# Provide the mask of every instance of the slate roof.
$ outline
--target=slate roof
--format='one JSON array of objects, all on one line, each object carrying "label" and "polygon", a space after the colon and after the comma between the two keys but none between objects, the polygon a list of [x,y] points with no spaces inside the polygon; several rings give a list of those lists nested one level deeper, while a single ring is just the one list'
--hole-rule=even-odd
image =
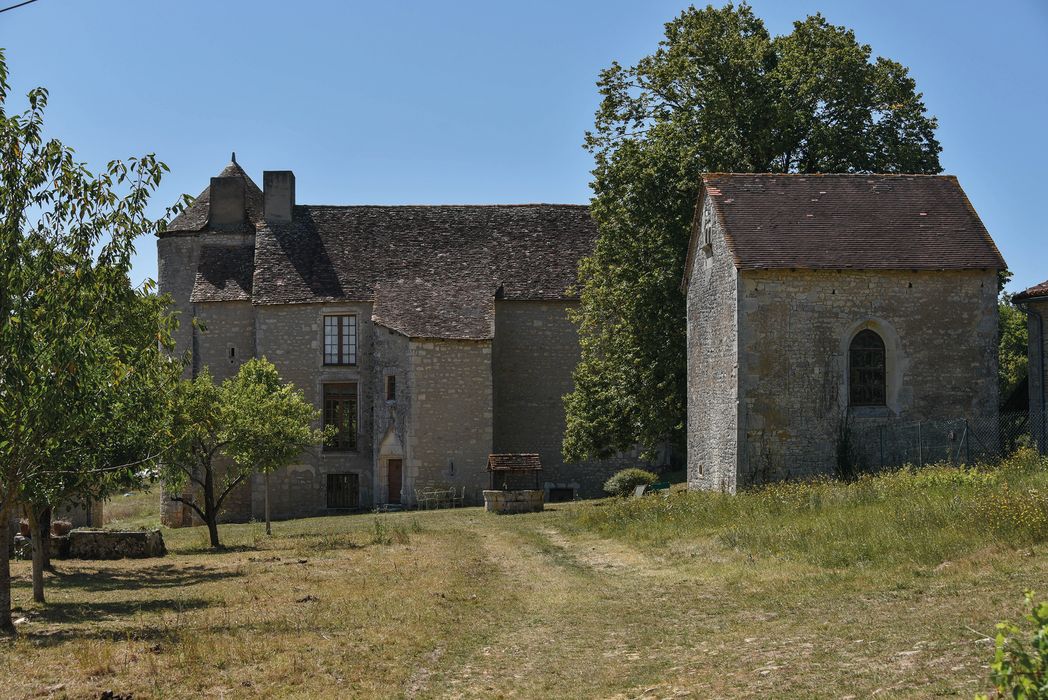
[{"label": "slate roof", "polygon": [[201,233],[202,249],[191,300],[197,302],[248,300],[260,305],[350,301],[373,302],[374,321],[411,337],[480,340],[494,337],[494,299],[523,300],[574,299],[578,260],[591,253],[598,233],[585,205],[526,204],[522,205],[295,206],[291,224],[271,224],[264,221],[262,193],[235,161],[219,175],[244,177],[249,229],[255,233],[254,255],[222,238],[228,231],[208,230],[209,188],[169,225],[163,236]]},{"label": "slate roof", "polygon": [[196,277],[190,300],[194,302],[223,301],[251,301],[254,252],[250,246],[242,245],[235,246],[218,244],[203,244],[201,248]]},{"label": "slate roof", "polygon": [[1048,297],[1048,280],[1047,280],[1018,293],[1013,296],[1013,301],[1022,301],[1042,297]]},{"label": "slate roof", "polygon": [[[166,230],[170,232],[196,232],[204,230],[207,226],[210,196],[210,184],[183,212],[169,223]],[[260,223],[263,217],[263,194],[260,189],[235,160],[230,163],[219,173],[218,177],[242,177],[245,182],[245,200],[247,212],[248,225]]]},{"label": "slate roof", "polygon": [[489,454],[487,471],[542,471],[540,458],[539,454],[529,453],[505,453],[501,454]]},{"label": "slate roof", "polygon": [[[954,176],[859,174],[707,174],[702,177],[703,191],[711,196],[738,269],[916,269],[920,270],[1001,269],[1006,264]],[[698,231],[693,230],[689,264]]]}]

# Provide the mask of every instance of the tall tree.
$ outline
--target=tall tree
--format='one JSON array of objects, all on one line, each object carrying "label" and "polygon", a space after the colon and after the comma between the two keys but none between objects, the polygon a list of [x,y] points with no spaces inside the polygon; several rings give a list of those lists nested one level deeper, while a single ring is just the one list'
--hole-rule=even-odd
[{"label": "tall tree", "polygon": [[[134,355],[109,332],[113,327],[135,323],[143,301],[142,290],[132,289],[128,276],[136,237],[162,228],[162,221],[146,217],[146,208],[167,167],[151,156],[110,162],[100,174],[91,173],[68,146],[43,136],[47,91],[40,87],[28,92],[28,109],[11,115],[6,107],[8,87],[6,62],[0,50],[0,307],[0,528],[0,633],[13,634],[7,524],[19,500],[39,501],[59,469],[73,469],[87,481],[100,474],[94,461],[73,459],[74,451],[89,451],[101,425],[118,411],[112,403],[127,397],[117,386],[134,384],[139,374],[153,371],[144,363],[155,361],[157,343],[169,343],[168,325],[158,322],[149,334],[138,338]],[[131,423],[122,426],[132,431],[136,416],[124,414]]]},{"label": "tall tree", "polygon": [[633,447],[683,446],[686,378],[684,297],[680,285],[701,172],[940,172],[935,119],[928,116],[920,94],[904,65],[879,57],[871,61],[871,47],[859,43],[851,30],[830,24],[819,14],[795,23],[792,33],[772,38],[748,4],[688,9],[665,26],[665,36],[655,52],[627,68],[615,63],[601,73],[598,84],[603,99],[584,145],[594,156],[592,212],[600,233],[594,253],[580,264],[581,307],[572,315],[580,333],[582,355],[574,373],[575,389],[565,399],[567,422],[563,451],[568,460],[602,457]]},{"label": "tall tree", "polygon": [[170,498],[191,508],[208,527],[211,547],[220,548],[218,519],[228,496],[254,472],[267,473],[292,463],[299,454],[324,440],[331,433],[311,428],[320,415],[292,384],[283,384],[275,367],[264,358],[248,360],[235,375],[217,386],[206,368],[195,378],[181,382],[175,393],[172,428],[173,449],[164,457],[163,479],[173,494]]}]

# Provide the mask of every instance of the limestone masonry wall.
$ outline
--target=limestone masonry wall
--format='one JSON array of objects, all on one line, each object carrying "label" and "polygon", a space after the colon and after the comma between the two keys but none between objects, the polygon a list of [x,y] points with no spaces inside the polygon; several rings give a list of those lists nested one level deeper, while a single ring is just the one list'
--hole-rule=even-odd
[{"label": "limestone masonry wall", "polygon": [[549,488],[573,488],[580,497],[602,496],[601,486],[608,477],[630,461],[624,457],[567,464],[563,461],[561,450],[565,429],[565,414],[563,397],[574,389],[572,374],[580,356],[579,342],[576,328],[568,318],[568,310],[577,306],[579,302],[561,301],[497,301],[493,349],[494,405],[494,453],[539,453],[543,468],[541,480]]},{"label": "limestone masonry wall", "polygon": [[[1045,407],[1048,402],[1048,358],[1048,331],[1048,301],[1036,301],[1027,303],[1030,312],[1027,316],[1028,325],[1029,359],[1029,396],[1031,425],[1042,432],[1044,445],[1041,446],[1042,452],[1048,453],[1048,418],[1045,414]],[[1038,322],[1038,313],[1042,321]]]},{"label": "limestone masonry wall", "polygon": [[[332,474],[357,474],[359,482],[359,503],[364,508],[374,503],[372,406],[373,394],[373,354],[370,349],[375,328],[371,322],[371,305],[366,303],[266,305],[256,307],[257,352],[275,365],[284,381],[293,382],[302,391],[307,402],[318,409],[322,408],[323,384],[353,382],[357,384],[358,398],[357,450],[350,452],[323,451],[319,445],[290,467],[270,475],[270,507],[272,518],[284,518],[331,513],[327,508],[327,475]],[[329,314],[355,314],[357,318],[357,364],[353,366],[323,366],[323,316]],[[264,502],[264,478],[258,474],[254,479],[252,512],[256,518],[262,517]]]},{"label": "limestone masonry wall", "polygon": [[688,480],[690,488],[734,490],[736,486],[736,472],[738,437],[738,368],[737,273],[721,227],[713,210],[711,199],[707,196],[703,201],[702,234],[693,256],[687,295],[687,337],[688,395],[687,428]]},{"label": "limestone masonry wall", "polygon": [[[869,424],[965,418],[985,422],[995,418],[998,402],[996,363],[997,311],[995,270],[946,272],[765,270],[742,272],[739,296],[739,390],[745,446],[739,457],[739,484],[831,472],[835,465],[839,430],[846,415],[851,428]],[[852,337],[866,327],[878,332],[886,345],[887,407],[848,408],[847,351]]]},{"label": "limestone masonry wall", "polygon": [[415,488],[452,484],[467,487],[467,500],[478,504],[487,481],[487,458],[492,450],[492,350],[490,341],[411,340],[409,348],[413,409],[411,421],[407,428],[407,465]]}]

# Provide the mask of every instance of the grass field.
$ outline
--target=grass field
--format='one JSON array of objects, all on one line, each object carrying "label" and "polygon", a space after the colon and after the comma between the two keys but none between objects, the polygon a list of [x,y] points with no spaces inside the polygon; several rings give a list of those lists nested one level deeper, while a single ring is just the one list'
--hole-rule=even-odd
[{"label": "grass field", "polygon": [[[171,554],[166,559],[117,562],[57,562],[58,574],[48,578],[48,605],[32,605],[26,563],[15,562],[15,600],[25,621],[15,642],[0,642],[0,680],[3,697],[97,697],[104,691],[149,697],[789,697],[967,697],[986,689],[993,625],[1002,618],[1021,618],[1023,589],[1047,589],[1048,483],[1044,464],[1028,457],[998,469],[974,472],[943,469],[844,484],[789,485],[730,497],[682,493],[631,500],[558,504],[542,514],[498,517],[473,509],[306,519],[275,524],[272,539],[256,524],[221,526],[227,551],[209,552],[204,528],[164,531]],[[120,514],[120,523],[150,523],[157,498],[152,494]]]}]

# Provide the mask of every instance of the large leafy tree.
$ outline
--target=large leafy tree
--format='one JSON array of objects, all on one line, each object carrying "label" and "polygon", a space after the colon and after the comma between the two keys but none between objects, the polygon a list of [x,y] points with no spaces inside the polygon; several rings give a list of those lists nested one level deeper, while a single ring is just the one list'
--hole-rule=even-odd
[{"label": "large leafy tree", "polygon": [[575,390],[566,397],[567,425],[563,448],[567,460],[601,457],[639,445],[649,448],[683,444],[686,378],[684,297],[680,285],[700,175],[704,172],[940,172],[935,119],[929,116],[906,67],[885,58],[871,59],[871,47],[858,42],[851,30],[830,24],[819,14],[795,23],[792,33],[772,38],[748,5],[722,7],[690,8],[668,23],[658,49],[628,68],[615,63],[601,73],[598,84],[603,99],[584,145],[594,156],[592,212],[600,232],[595,252],[580,264],[581,306],[572,316],[580,331],[582,355],[574,374]]},{"label": "large leafy tree", "polygon": [[247,361],[234,376],[217,385],[206,368],[195,378],[181,382],[175,393],[172,427],[173,448],[164,456],[163,477],[174,501],[180,502],[194,511],[208,527],[211,547],[220,548],[218,519],[228,496],[254,472],[267,473],[292,463],[302,452],[322,442],[328,433],[312,428],[320,415],[292,384],[283,384],[274,365],[264,358]]},{"label": "large leafy tree", "polygon": [[[40,87],[29,92],[27,110],[11,114],[6,105],[9,90],[5,58],[0,56],[0,348],[0,634],[14,632],[10,617],[11,606],[7,524],[18,503],[49,503],[66,486],[92,484],[125,465],[103,462],[92,455],[120,458],[108,445],[117,441],[129,446],[128,434],[151,428],[136,421],[149,419],[129,409],[133,393],[166,372],[157,345],[170,344],[169,324],[154,298],[130,285],[129,273],[135,238],[160,229],[163,224],[146,216],[146,206],[167,167],[151,156],[111,162],[97,175],[76,159],[72,149],[43,135],[47,91]],[[125,436],[116,438],[110,420],[121,419]],[[144,325],[149,329],[134,335],[127,330]],[[135,450],[134,462],[149,458]]]}]

